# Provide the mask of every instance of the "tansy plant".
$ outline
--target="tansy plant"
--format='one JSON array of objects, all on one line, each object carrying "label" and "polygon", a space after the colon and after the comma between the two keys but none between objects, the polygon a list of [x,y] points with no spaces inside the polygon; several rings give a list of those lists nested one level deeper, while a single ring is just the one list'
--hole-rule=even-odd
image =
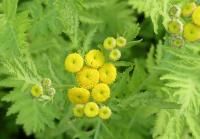
[{"label": "tansy plant", "polygon": [[[200,6],[199,6],[194,2],[190,2],[183,4],[181,8],[179,6],[175,5],[171,6],[169,10],[170,21],[168,23],[168,32],[172,35],[171,44],[173,46],[178,47],[182,47],[184,44],[184,39],[187,41],[193,42],[194,41],[200,40]],[[184,19],[185,16],[185,18],[193,18],[188,21],[187,20],[189,19]],[[182,17],[183,17],[182,21],[181,21],[178,19]],[[184,26],[183,24],[182,22],[184,22]]]},{"label": "tansy plant", "polygon": [[0,126],[0,139],[19,139],[23,138],[34,139],[200,139],[200,67],[200,0],[194,0],[0,0]]},{"label": "tansy plant", "polygon": [[48,101],[52,100],[53,102],[53,98],[55,94],[56,93],[54,88],[53,88],[51,84],[51,80],[47,78],[45,78],[41,81],[41,85],[39,84],[34,84],[31,89],[31,93],[33,97],[38,98],[39,101]]},{"label": "tansy plant", "polygon": [[[83,117],[84,115],[88,117],[96,117],[98,114],[100,118],[105,120],[109,118],[112,113],[110,108],[104,104],[110,97],[111,93],[109,85],[114,83],[116,79],[117,74],[117,70],[114,64],[109,61],[106,57],[103,51],[97,49],[93,49],[86,53],[84,57],[77,53],[73,53],[68,55],[65,59],[64,66],[67,71],[76,74],[76,80],[78,84],[78,87],[74,87],[68,90],[67,95],[70,101],[74,104],[73,112],[74,116],[79,117]],[[119,60],[121,56],[121,51],[115,47],[122,48],[126,46],[126,39],[123,37],[119,37],[116,39],[112,37],[107,37],[104,41],[102,45],[104,49],[109,51],[109,59],[113,61]]]}]

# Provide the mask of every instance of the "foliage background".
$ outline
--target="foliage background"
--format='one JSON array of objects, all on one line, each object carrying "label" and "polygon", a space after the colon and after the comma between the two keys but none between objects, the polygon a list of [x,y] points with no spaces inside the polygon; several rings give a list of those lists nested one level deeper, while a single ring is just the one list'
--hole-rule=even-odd
[{"label": "foliage background", "polygon": [[[168,8],[173,4],[182,5],[190,0],[75,0],[0,0],[0,109],[0,139],[23,138],[56,139],[122,139],[200,139],[200,122],[199,118],[200,104],[200,42],[192,43],[186,42],[184,47],[180,49],[170,47],[168,35],[165,30],[166,24],[169,19],[167,12]],[[78,51],[82,54],[93,48],[97,48],[107,36],[115,36],[122,35],[126,37],[128,41],[127,48],[122,51],[122,56],[121,61],[115,63],[119,70],[117,82],[112,85],[112,97],[108,104],[113,109],[113,114],[110,120],[106,121],[102,121],[97,118],[91,119],[86,118],[80,119],[74,118],[71,112],[71,105],[66,98],[66,93],[67,89],[76,84],[74,76],[64,70],[63,62],[67,54]],[[32,85],[41,81],[45,77],[51,78],[56,89],[56,95],[53,103],[49,103],[45,106],[40,102],[32,98],[30,94],[30,89]]]}]

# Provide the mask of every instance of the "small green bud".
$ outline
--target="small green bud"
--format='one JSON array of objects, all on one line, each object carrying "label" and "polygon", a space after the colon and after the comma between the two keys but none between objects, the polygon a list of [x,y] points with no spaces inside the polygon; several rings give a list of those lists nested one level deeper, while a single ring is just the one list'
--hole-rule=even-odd
[{"label": "small green bud", "polygon": [[168,12],[169,16],[172,18],[176,18],[180,17],[181,13],[181,10],[179,6],[175,5],[174,5],[171,7],[170,8]]},{"label": "small green bud", "polygon": [[115,38],[111,37],[107,37],[104,41],[103,44],[104,48],[110,50],[111,50],[116,47],[116,42]]},{"label": "small green bud", "polygon": [[50,96],[54,96],[56,92],[54,88],[50,87],[52,88],[49,88],[49,94]]},{"label": "small green bud", "polygon": [[42,81],[42,86],[45,87],[50,87],[52,82],[51,81],[49,78],[44,78]]},{"label": "small green bud", "polygon": [[121,55],[121,51],[118,49],[114,49],[110,52],[109,57],[110,59],[114,61],[116,61],[120,59]]},{"label": "small green bud", "polygon": [[171,40],[171,45],[174,47],[178,47],[179,48],[183,46],[184,44],[184,39],[180,36],[174,36]]},{"label": "small green bud", "polygon": [[123,37],[119,37],[116,39],[116,43],[118,47],[125,47],[126,45],[126,39]]},{"label": "small green bud", "polygon": [[42,95],[39,99],[39,101],[48,101],[52,99],[50,97],[46,95]]}]

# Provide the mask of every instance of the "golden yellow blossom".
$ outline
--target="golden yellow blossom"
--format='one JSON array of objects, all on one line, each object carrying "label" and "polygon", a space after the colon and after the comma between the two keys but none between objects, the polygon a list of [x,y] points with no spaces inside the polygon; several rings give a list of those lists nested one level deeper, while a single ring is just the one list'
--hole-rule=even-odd
[{"label": "golden yellow blossom", "polygon": [[71,53],[73,54],[69,54],[66,58],[65,61],[64,65],[65,63],[65,69],[70,72],[74,73],[80,71],[83,66],[84,62],[83,58],[77,53]]},{"label": "golden yellow blossom", "polygon": [[98,70],[97,70],[93,68],[88,67],[84,67],[81,71],[78,72],[76,76],[77,80],[77,81],[81,87],[88,89],[90,89],[94,87],[99,81],[99,74]]},{"label": "golden yellow blossom", "polygon": [[198,6],[195,10],[192,15],[192,19],[195,24],[199,26],[200,26],[200,6]]},{"label": "golden yellow blossom", "polygon": [[99,113],[99,117],[105,120],[110,118],[110,117],[112,113],[110,108],[106,106],[104,106],[100,108]]},{"label": "golden yellow blossom", "polygon": [[70,101],[75,104],[83,104],[88,102],[90,95],[90,93],[87,89],[75,87],[70,89],[69,89],[67,94]]},{"label": "golden yellow blossom", "polygon": [[117,74],[116,67],[112,64],[111,64],[107,63],[109,64],[104,64],[104,66],[103,67],[99,69],[99,75],[100,81],[104,82],[102,83],[110,84],[114,82],[116,78]]},{"label": "golden yellow blossom", "polygon": [[184,31],[183,35],[186,40],[191,41],[195,41],[200,39],[200,27],[197,26],[191,23],[187,23],[184,27]]},{"label": "golden yellow blossom", "polygon": [[184,5],[183,6],[181,10],[182,11],[182,15],[187,17],[192,15],[193,12],[196,8],[196,4],[193,2],[189,3],[188,3]]},{"label": "golden yellow blossom", "polygon": [[98,105],[94,102],[89,102],[85,105],[84,112],[87,117],[94,117],[98,115],[99,113],[99,109]]},{"label": "golden yellow blossom", "polygon": [[107,37],[104,41],[103,44],[104,48],[110,50],[111,50],[116,47],[116,42],[115,38],[111,37]]},{"label": "golden yellow blossom", "polygon": [[41,85],[36,84],[32,86],[31,91],[32,96],[37,97],[39,97],[43,95],[43,89]]},{"label": "golden yellow blossom", "polygon": [[73,111],[74,116],[79,117],[83,117],[84,115],[84,105],[82,104],[78,104],[74,106]]},{"label": "golden yellow blossom", "polygon": [[105,60],[103,53],[99,50],[92,50],[88,52],[85,57],[86,63],[87,65],[94,68],[98,68],[102,66],[104,64]]},{"label": "golden yellow blossom", "polygon": [[182,33],[183,29],[183,23],[182,25],[181,21],[177,20],[172,20],[168,22],[168,29],[169,33],[175,34],[179,34]]},{"label": "golden yellow blossom", "polygon": [[96,102],[103,102],[107,100],[110,96],[110,89],[108,85],[103,83],[101,83],[97,84],[92,90],[92,93],[91,94],[93,98]]}]

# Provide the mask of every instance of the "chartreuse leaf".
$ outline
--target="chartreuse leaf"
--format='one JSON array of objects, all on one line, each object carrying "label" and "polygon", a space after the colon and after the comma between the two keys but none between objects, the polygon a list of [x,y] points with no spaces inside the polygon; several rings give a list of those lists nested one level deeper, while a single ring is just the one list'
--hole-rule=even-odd
[{"label": "chartreuse leaf", "polygon": [[[181,139],[185,137],[183,128],[188,127],[189,132],[191,132],[193,138],[198,139],[200,135],[198,129],[199,129],[198,125],[199,121],[198,117],[200,113],[200,97],[199,93],[200,91],[199,84],[200,80],[199,74],[195,74],[200,70],[200,63],[199,59],[200,57],[198,53],[200,49],[194,44],[192,45],[187,44],[183,49],[179,50],[167,47],[164,50],[166,56],[161,59],[161,63],[157,69],[167,72],[161,76],[161,80],[165,81],[164,87],[162,88],[164,93],[166,93],[169,97],[168,99],[177,103],[180,104],[180,109],[173,111],[167,110],[164,115],[162,114],[158,115],[158,120],[163,119],[164,120],[167,115],[169,122],[165,125],[161,126],[159,122],[156,124],[154,129],[155,138],[163,139],[167,138],[172,139]],[[158,132],[158,127],[161,129],[165,128],[166,129]],[[160,135],[161,137],[156,136]]]},{"label": "chartreuse leaf", "polygon": [[30,91],[31,87],[24,83],[23,88],[16,88],[9,94],[5,96],[2,100],[7,102],[11,102],[12,104],[7,113],[8,116],[12,114],[17,114],[17,116],[16,123],[22,125],[27,134],[30,135],[30,134],[39,132],[44,131],[44,130],[46,127],[47,126],[52,128],[54,125],[54,120],[56,116],[56,112],[55,109],[52,104],[49,104],[45,105],[41,102],[40,102],[36,99],[35,99],[31,96]]},{"label": "chartreuse leaf", "polygon": [[10,20],[14,18],[16,14],[17,10],[17,8],[18,0],[3,0],[4,14],[5,14],[7,19]]},{"label": "chartreuse leaf", "polygon": [[10,0],[4,0],[3,3],[5,5],[4,14],[0,16],[0,45],[1,43],[0,52],[1,50],[0,55],[11,55],[15,54],[16,55],[22,53],[24,48],[27,44],[26,41],[27,43],[26,33],[29,27],[28,11],[24,11],[16,15],[17,3],[19,1],[15,0],[14,1]]},{"label": "chartreuse leaf", "polygon": [[[2,100],[11,103],[11,107],[8,110],[7,115],[16,114],[17,114],[17,116],[16,123],[22,125],[27,134],[29,135],[33,133],[42,132],[47,127],[53,127],[54,125],[54,120],[57,116],[56,107],[51,103],[49,103],[45,105],[37,99],[31,96],[31,88],[34,84],[39,83],[40,77],[39,75],[26,64],[23,63],[23,61],[13,57],[12,61],[6,60],[8,61],[3,61],[2,65],[3,64],[1,68],[5,68],[5,70],[1,70],[1,75],[6,75],[5,78],[0,81],[0,86],[4,86],[13,87],[13,90],[8,94],[4,96]],[[10,83],[7,86],[6,83]]]},{"label": "chartreuse leaf", "polygon": [[184,1],[178,0],[139,0],[141,1],[135,0],[129,0],[129,4],[140,13],[144,13],[146,17],[150,17],[152,21],[154,27],[154,31],[157,35],[160,24],[160,22],[163,18],[163,24],[166,28],[167,23],[169,19],[167,12],[168,12],[168,8],[173,4],[179,3]]}]

